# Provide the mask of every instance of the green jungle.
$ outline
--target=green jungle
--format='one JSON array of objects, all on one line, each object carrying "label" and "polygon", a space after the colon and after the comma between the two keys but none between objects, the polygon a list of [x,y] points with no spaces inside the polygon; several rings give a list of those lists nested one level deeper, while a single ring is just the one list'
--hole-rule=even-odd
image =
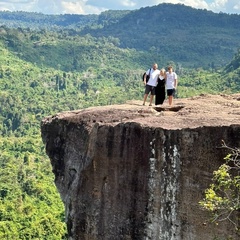
[{"label": "green jungle", "polygon": [[[0,116],[1,120],[0,129],[0,166],[0,239],[67,239],[67,234],[64,216],[64,207],[56,188],[50,162],[45,152],[45,148],[41,139],[40,128],[41,120],[45,117],[60,112],[81,109],[89,107],[124,103],[128,100],[143,100],[144,86],[142,82],[142,74],[156,61],[161,68],[172,64],[179,77],[178,98],[184,98],[202,94],[232,94],[240,91],[240,15],[218,14],[205,10],[199,10],[182,5],[160,4],[160,5],[132,11],[106,11],[99,15],[47,15],[35,13],[19,12],[0,12]],[[163,14],[167,10],[170,15]]]}]

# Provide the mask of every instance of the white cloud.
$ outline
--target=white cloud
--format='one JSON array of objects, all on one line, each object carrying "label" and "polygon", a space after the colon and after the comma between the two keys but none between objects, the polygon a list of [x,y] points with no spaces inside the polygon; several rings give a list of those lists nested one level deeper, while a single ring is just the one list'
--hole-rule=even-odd
[{"label": "white cloud", "polygon": [[236,13],[240,14],[240,1],[238,0],[215,0],[214,2],[210,4],[210,9],[217,12],[221,11],[223,12],[232,13]]},{"label": "white cloud", "polygon": [[123,0],[122,3],[122,5],[127,7],[131,7],[131,8],[136,6],[136,3],[133,1],[127,0]]},{"label": "white cloud", "polygon": [[64,9],[62,13],[82,14],[98,14],[102,12],[103,11],[107,10],[107,8],[94,6],[95,5],[88,5],[87,6],[86,1],[62,1],[62,5],[63,9]]},{"label": "white cloud", "polygon": [[108,9],[117,10],[123,10],[121,9],[129,10],[138,9],[142,7],[152,6],[157,5],[161,3],[169,3],[178,4],[178,3],[200,9],[206,9],[214,11],[212,12],[217,12],[236,13],[240,14],[240,0],[5,0],[0,2],[0,10],[21,11],[41,12],[47,14],[62,14],[66,13],[81,14],[92,14],[90,13],[98,14],[103,11]]},{"label": "white cloud", "polygon": [[81,3],[75,2],[71,2],[63,1],[62,4],[63,10],[64,8],[63,13],[78,13],[83,14],[84,12],[84,5]]}]

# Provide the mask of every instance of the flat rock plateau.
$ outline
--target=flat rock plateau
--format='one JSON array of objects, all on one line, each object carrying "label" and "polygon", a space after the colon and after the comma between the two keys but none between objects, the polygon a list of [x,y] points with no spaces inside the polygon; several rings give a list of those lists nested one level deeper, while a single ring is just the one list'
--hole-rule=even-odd
[{"label": "flat rock plateau", "polygon": [[[240,94],[236,94],[232,95],[204,95],[183,99],[174,99],[174,105],[170,107],[165,100],[164,105],[150,106],[146,105],[142,107],[142,101],[129,101],[125,104],[119,105],[114,105],[95,107],[85,109],[59,113],[52,117],[76,120],[80,117],[82,117],[90,122],[96,122],[113,125],[126,122],[135,122],[153,127],[161,127],[167,129],[195,128],[202,126],[219,126],[224,125],[239,124],[240,116]],[[45,121],[47,121],[46,117]]]}]

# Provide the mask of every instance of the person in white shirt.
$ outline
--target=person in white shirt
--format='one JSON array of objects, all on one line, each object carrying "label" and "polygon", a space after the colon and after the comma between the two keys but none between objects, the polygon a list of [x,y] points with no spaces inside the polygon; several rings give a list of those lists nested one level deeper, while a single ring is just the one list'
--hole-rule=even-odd
[{"label": "person in white shirt", "polygon": [[[157,84],[158,77],[160,73],[160,71],[158,69],[158,65],[155,63],[154,63],[151,69],[147,70],[145,76],[144,75],[145,92],[143,101],[143,105],[145,105],[146,100],[149,94],[150,93],[151,93],[150,98],[149,106],[152,106],[153,97],[155,96],[155,88]],[[146,75],[149,75],[149,79],[147,83],[146,79]]]},{"label": "person in white shirt", "polygon": [[168,100],[170,106],[172,105],[173,101],[173,97],[177,87],[178,82],[177,75],[173,70],[172,66],[170,66],[169,65],[168,70],[166,73],[166,85]]}]

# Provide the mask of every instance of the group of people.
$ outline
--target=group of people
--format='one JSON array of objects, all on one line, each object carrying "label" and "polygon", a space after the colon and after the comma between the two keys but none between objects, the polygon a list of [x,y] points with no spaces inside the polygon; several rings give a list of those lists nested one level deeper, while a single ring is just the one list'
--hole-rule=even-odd
[{"label": "group of people", "polygon": [[[164,103],[166,92],[167,89],[168,102],[170,106],[173,104],[173,100],[174,94],[176,90],[178,81],[177,78],[177,74],[173,71],[173,67],[169,65],[166,72],[164,68],[160,70],[158,70],[158,64],[154,63],[151,69],[147,70],[145,76],[144,75],[145,92],[143,101],[143,105],[145,105],[149,93],[151,93],[150,98],[149,106],[152,106],[152,103],[155,95],[155,105],[159,105]],[[147,82],[147,76],[149,76],[149,80]]]}]

